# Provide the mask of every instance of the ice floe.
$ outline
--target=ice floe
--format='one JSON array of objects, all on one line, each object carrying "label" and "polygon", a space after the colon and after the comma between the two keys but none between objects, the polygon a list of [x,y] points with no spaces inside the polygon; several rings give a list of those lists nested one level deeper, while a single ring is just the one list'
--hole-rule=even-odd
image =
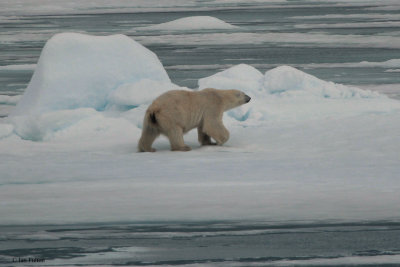
[{"label": "ice floe", "polygon": [[126,36],[97,37],[79,34],[61,34],[51,38],[43,50],[34,75],[26,91],[10,116],[0,120],[0,215],[0,224],[24,224],[140,221],[193,220],[377,220],[398,219],[399,199],[398,195],[400,102],[373,92],[325,81],[289,66],[279,66],[263,74],[252,66],[241,64],[200,80],[199,87],[236,88],[244,91],[252,97],[251,102],[227,113],[223,120],[232,135],[224,146],[200,147],[194,130],[185,136],[185,140],[194,150],[186,153],[169,152],[168,140],[160,138],[155,144],[157,153],[135,153],[143,116],[148,104],[163,91],[180,88],[172,83],[158,58],[149,50]]},{"label": "ice floe", "polygon": [[155,25],[142,27],[138,28],[140,30],[165,30],[170,31],[185,30],[183,31],[192,30],[210,30],[223,29],[223,30],[240,28],[230,24],[224,21],[214,17],[208,16],[194,16],[192,17],[188,17],[182,18],[167,22]]}]

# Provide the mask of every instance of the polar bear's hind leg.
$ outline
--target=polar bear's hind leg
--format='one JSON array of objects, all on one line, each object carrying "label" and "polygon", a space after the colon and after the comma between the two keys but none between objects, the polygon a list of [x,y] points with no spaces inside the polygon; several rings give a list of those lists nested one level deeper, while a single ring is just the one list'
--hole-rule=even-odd
[{"label": "polar bear's hind leg", "polygon": [[189,151],[192,149],[184,143],[183,134],[183,129],[182,129],[178,127],[172,127],[174,128],[170,129],[169,130],[166,134],[170,142],[172,152],[173,151]]}]

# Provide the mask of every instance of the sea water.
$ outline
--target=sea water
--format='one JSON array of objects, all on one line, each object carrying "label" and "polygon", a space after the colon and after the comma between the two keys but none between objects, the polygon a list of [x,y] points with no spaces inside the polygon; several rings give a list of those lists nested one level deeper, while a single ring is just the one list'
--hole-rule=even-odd
[{"label": "sea water", "polygon": [[137,266],[346,266],[350,263],[354,266],[397,266],[400,261],[399,240],[400,224],[384,222],[364,223],[314,223],[293,221],[278,225],[271,222],[174,222],[164,223],[156,222],[108,224],[89,224],[57,226],[2,227],[0,232],[2,237],[0,241],[0,263],[9,266],[29,265],[34,266],[96,266],[100,265]]}]

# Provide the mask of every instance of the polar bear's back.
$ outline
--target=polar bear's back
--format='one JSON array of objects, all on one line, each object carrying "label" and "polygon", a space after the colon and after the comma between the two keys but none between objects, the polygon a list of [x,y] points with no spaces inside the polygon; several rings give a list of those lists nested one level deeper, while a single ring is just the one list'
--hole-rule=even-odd
[{"label": "polar bear's back", "polygon": [[203,95],[198,92],[194,91],[193,92],[184,90],[173,90],[165,93],[156,98],[150,106],[148,112],[155,114],[155,118],[162,128],[167,128],[171,125],[177,124],[186,132],[198,126],[203,117],[206,100]]}]

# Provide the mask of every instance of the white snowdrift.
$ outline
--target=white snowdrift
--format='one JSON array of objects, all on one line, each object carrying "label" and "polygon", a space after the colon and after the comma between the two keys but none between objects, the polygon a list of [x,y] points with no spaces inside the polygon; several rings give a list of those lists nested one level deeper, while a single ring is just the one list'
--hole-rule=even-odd
[{"label": "white snowdrift", "polygon": [[244,91],[252,97],[252,101],[248,104],[228,112],[229,116],[244,125],[258,125],[262,122],[281,121],[290,121],[295,122],[334,117],[339,118],[369,113],[391,112],[399,109],[399,102],[388,98],[375,92],[360,89],[322,80],[289,66],[281,66],[268,71],[263,75],[255,68],[243,63],[208,77],[199,80],[199,88],[214,87],[222,89],[229,89],[236,88]]},{"label": "white snowdrift", "polygon": [[140,30],[163,30],[174,31],[195,30],[215,30],[219,29],[221,30],[234,29],[238,27],[225,22],[217,18],[209,16],[194,16],[192,17],[188,17],[182,18],[168,22],[150,26],[143,27],[137,28]]},{"label": "white snowdrift", "polygon": [[264,75],[253,67],[245,64],[240,64],[213,75],[199,80],[199,89],[210,87],[216,87],[222,89],[237,88],[254,93],[265,96],[278,93],[282,96],[291,96],[295,97],[303,95],[327,98],[382,98],[382,96],[375,92],[360,89],[330,82],[324,81],[306,73],[289,66],[281,66],[268,71]]},{"label": "white snowdrift", "polygon": [[251,91],[258,90],[261,86],[261,82],[263,78],[263,74],[252,66],[244,64],[239,64],[221,72],[215,74],[209,77],[203,78],[198,81],[199,89],[209,88],[230,89],[237,88],[246,91]]},{"label": "white snowdrift", "polygon": [[263,73],[250,66],[242,64],[200,80],[199,87],[235,88],[243,90],[252,97],[251,102],[224,115],[225,123],[230,132],[230,139],[224,146],[199,147],[195,130],[185,137],[185,142],[194,149],[188,153],[170,152],[168,141],[160,137],[155,143],[156,153],[135,153],[144,113],[151,100],[164,91],[177,88],[169,79],[161,63],[152,52],[125,36],[96,37],[78,34],[61,34],[51,39],[44,48],[32,80],[12,116],[0,122],[0,215],[0,224],[105,222],[163,220],[239,220],[256,219],[273,221],[292,220],[375,220],[398,219],[400,204],[398,174],[400,170],[398,155],[400,148],[400,102],[372,92],[324,81],[291,67],[282,66]]},{"label": "white snowdrift", "polygon": [[[27,89],[10,116],[10,120],[14,124],[16,133],[24,139],[35,140],[48,140],[52,138],[55,132],[61,131],[74,125],[83,119],[88,120],[89,117],[106,116],[100,112],[107,110],[125,110],[137,107],[143,104],[147,104],[158,95],[177,86],[173,85],[161,63],[155,54],[130,38],[124,35],[102,36],[92,36],[74,33],[57,34],[49,40],[44,47],[35,71]],[[127,122],[127,128],[131,124]]]},{"label": "white snowdrift", "polygon": [[92,108],[98,110],[102,110],[107,106],[109,93],[122,84],[128,82],[133,83],[145,79],[149,79],[161,82],[170,82],[169,78],[162,65],[155,54],[130,38],[124,35],[104,36],[92,36],[74,33],[64,33],[56,35],[49,40],[44,47],[35,71],[25,93],[14,111],[13,115],[20,115],[29,113],[40,114],[51,111],[67,109],[86,108]]},{"label": "white snowdrift", "polygon": [[166,91],[177,89],[183,89],[169,82],[161,82],[149,79],[143,79],[138,82],[134,83],[125,83],[121,85],[113,91],[110,94],[108,98],[109,102],[109,107],[115,107],[125,109],[129,109],[137,107],[144,104],[148,105],[153,101],[155,97]]},{"label": "white snowdrift", "polygon": [[319,97],[332,98],[372,98],[381,97],[378,93],[362,90],[357,88],[344,86],[340,84],[336,84],[332,82],[326,82],[306,73],[300,71],[288,66],[281,66],[267,72],[266,73],[264,78],[262,90],[266,90],[272,93],[283,93],[292,94],[292,91],[301,91],[305,93]]}]

